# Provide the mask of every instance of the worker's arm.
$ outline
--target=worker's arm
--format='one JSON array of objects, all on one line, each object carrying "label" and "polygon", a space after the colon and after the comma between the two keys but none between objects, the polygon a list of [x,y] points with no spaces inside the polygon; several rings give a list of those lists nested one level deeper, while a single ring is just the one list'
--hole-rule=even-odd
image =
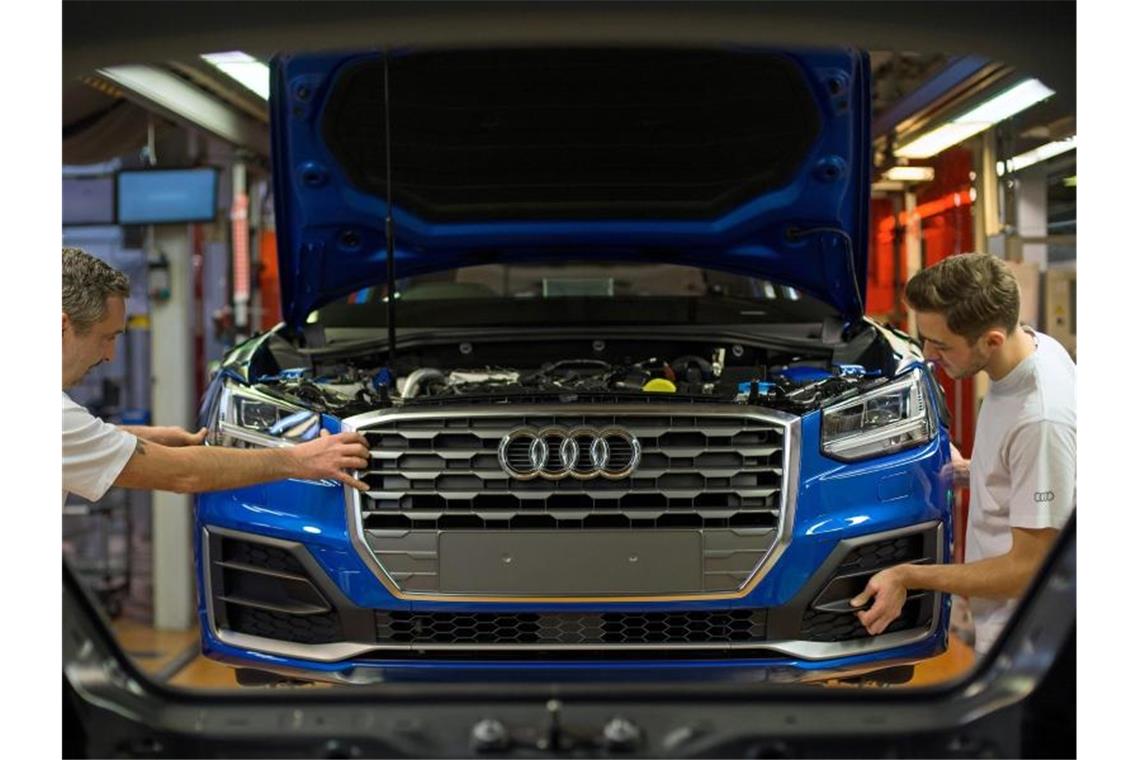
[{"label": "worker's arm", "polygon": [[181,446],[200,445],[204,442],[207,432],[207,428],[202,428],[196,433],[191,433],[178,426],[118,426],[123,430],[145,441],[171,447]]},{"label": "worker's arm", "polygon": [[954,444],[950,444],[951,459],[943,468],[942,475],[952,481],[954,487],[969,487],[970,475],[970,460],[963,457],[957,447]]},{"label": "worker's arm", "polygon": [[876,600],[870,609],[856,614],[872,636],[880,633],[900,614],[908,589],[933,590],[968,597],[1011,599],[1020,596],[1046,556],[1061,527],[1075,507],[1075,424],[1049,419],[1037,419],[1024,423],[1009,433],[1005,453],[1009,468],[1010,484],[1008,504],[1012,538],[1010,549],[1004,554],[960,565],[905,565],[887,569],[872,577],[864,591],[852,599],[852,607],[863,607],[872,596]]},{"label": "worker's arm", "polygon": [[877,635],[899,616],[909,590],[930,590],[963,596],[996,599],[1010,599],[1019,597],[1032,579],[1046,556],[1059,531],[1051,528],[1034,529],[1012,528],[1012,546],[1005,554],[968,563],[953,565],[923,565],[905,564],[886,569],[873,576],[863,591],[851,600],[852,607],[861,607],[873,597],[875,601],[871,608],[856,614],[870,634]]},{"label": "worker's arm", "polygon": [[320,438],[295,446],[272,449],[240,449],[200,446],[171,447],[139,439],[135,451],[113,484],[118,487],[191,493],[237,488],[287,478],[314,479],[334,479],[366,491],[367,485],[349,475],[346,470],[367,468],[368,449],[362,436],[354,431],[332,435],[323,430]]}]

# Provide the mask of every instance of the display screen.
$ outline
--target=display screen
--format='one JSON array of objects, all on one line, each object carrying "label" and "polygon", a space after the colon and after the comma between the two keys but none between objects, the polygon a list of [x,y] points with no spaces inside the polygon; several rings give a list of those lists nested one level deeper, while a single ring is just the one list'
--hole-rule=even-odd
[{"label": "display screen", "polygon": [[62,181],[62,225],[115,225],[115,179],[112,175],[88,177],[64,177]]},{"label": "display screen", "polygon": [[216,214],[217,194],[217,170],[213,168],[196,168],[194,169],[124,171],[117,174],[117,196],[118,224],[144,224],[181,223],[213,220]]}]

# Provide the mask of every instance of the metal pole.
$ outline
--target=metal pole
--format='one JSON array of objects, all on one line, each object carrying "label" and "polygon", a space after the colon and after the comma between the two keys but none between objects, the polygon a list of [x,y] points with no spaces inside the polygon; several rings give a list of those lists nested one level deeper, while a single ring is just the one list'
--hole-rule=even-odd
[{"label": "metal pole", "polygon": [[233,291],[235,328],[242,333],[248,333],[250,294],[251,290],[250,275],[249,226],[249,200],[247,192],[246,164],[238,159],[232,166],[232,195],[231,218],[233,264]]}]

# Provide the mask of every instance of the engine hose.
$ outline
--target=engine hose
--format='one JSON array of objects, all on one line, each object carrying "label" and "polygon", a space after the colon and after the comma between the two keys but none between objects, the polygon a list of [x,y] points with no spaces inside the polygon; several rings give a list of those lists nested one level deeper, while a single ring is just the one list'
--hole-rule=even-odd
[{"label": "engine hose", "polygon": [[401,396],[401,400],[408,400],[418,395],[419,387],[424,380],[429,379],[436,379],[445,380],[446,376],[440,370],[432,368],[421,368],[412,372],[406,379]]}]

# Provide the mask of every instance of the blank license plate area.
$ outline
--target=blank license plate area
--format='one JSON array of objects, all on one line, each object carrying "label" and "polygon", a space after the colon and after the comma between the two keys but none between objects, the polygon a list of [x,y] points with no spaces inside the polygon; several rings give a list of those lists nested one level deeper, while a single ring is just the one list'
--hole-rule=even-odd
[{"label": "blank license plate area", "polygon": [[440,591],[444,593],[501,595],[559,595],[668,594],[700,592],[702,588],[702,546],[700,533],[696,531],[667,531],[648,533],[625,531],[573,532],[527,531],[445,532],[439,536]]}]

